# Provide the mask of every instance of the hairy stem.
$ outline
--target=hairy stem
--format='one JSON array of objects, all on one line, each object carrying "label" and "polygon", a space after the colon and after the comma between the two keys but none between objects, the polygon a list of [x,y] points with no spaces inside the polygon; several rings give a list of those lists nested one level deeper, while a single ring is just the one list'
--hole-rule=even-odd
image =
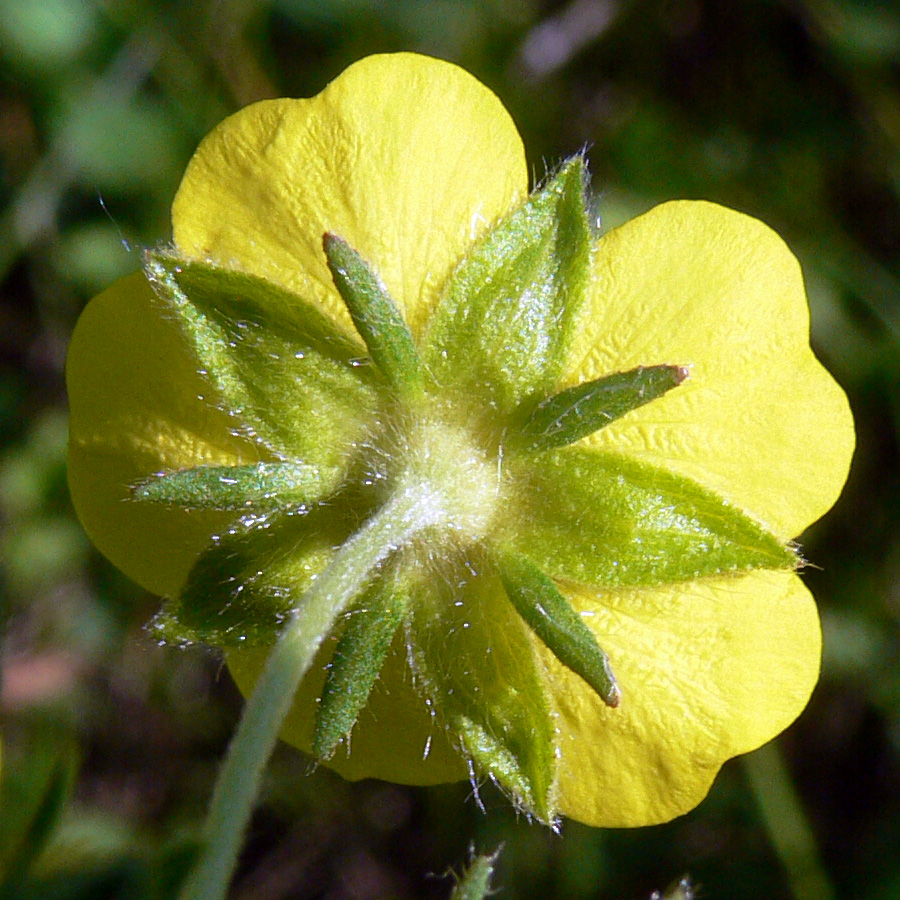
[{"label": "hairy stem", "polygon": [[180,900],[223,900],[230,883],[266,765],[299,684],[337,618],[373,577],[379,565],[418,531],[439,519],[438,507],[427,494],[404,491],[397,494],[345,542],[328,568],[315,580],[276,643],[246,707],[219,774],[209,810],[201,853],[181,892]]}]

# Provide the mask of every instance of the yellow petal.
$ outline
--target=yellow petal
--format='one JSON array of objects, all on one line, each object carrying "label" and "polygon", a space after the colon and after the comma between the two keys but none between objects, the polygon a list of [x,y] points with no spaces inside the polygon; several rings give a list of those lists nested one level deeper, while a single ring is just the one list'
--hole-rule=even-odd
[{"label": "yellow petal", "polygon": [[[464,759],[450,744],[445,728],[436,722],[428,707],[413,685],[404,643],[399,638],[395,643],[369,698],[348,740],[325,764],[350,781],[373,777],[401,784],[431,785],[463,780],[468,775]],[[281,733],[282,739],[308,753],[311,751],[316,709],[323,690],[326,668],[334,651],[335,640],[327,640],[300,687]],[[264,648],[228,652],[228,668],[243,695],[249,696],[265,664],[267,652]]]},{"label": "yellow petal", "polygon": [[799,265],[782,240],[758,220],[706,202],[672,202],[660,206],[600,239],[595,260],[593,281],[582,328],[571,355],[564,386],[641,365],[665,363],[691,366],[689,381],[661,398],[631,413],[588,438],[589,444],[633,456],[691,477],[759,519],[784,541],[795,536],[832,506],[845,482],[854,443],[853,423],[845,395],[809,350],[808,309]]},{"label": "yellow petal", "polygon": [[742,577],[717,577],[680,585],[596,593],[571,589],[565,591],[608,654],[623,695],[619,708],[609,709],[583,682],[544,651],[558,716],[560,747],[559,791],[561,812],[570,817],[597,826],[638,826],[666,821],[693,808],[705,795],[724,760],[758,747],[789,725],[805,706],[819,671],[821,636],[814,601],[798,577],[786,572],[758,571]]},{"label": "yellow petal", "polygon": [[416,334],[420,330],[444,280],[473,241],[526,195],[527,175],[522,144],[515,127],[499,100],[473,77],[450,63],[412,54],[367,57],[351,67],[313,99],[263,101],[242,110],[222,123],[201,144],[186,172],[173,207],[174,238],[181,253],[261,276],[319,304],[349,325],[349,319],[328,272],[322,247],[323,232],[332,231],[347,240],[380,275]]},{"label": "yellow petal", "polygon": [[154,593],[165,594],[177,591],[198,554],[234,514],[192,512],[131,500],[129,486],[157,472],[205,464],[235,464],[260,461],[256,446],[231,435],[232,421],[205,396],[209,389],[197,371],[175,321],[165,316],[142,272],[116,282],[88,305],[78,322],[68,351],[67,376],[70,406],[69,483],[74,505],[87,532],[104,555],[133,579]]}]

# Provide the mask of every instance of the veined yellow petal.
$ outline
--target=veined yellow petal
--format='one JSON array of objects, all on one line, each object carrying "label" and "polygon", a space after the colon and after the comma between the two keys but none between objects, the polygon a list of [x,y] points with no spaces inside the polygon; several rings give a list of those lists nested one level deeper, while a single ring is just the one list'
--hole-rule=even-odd
[{"label": "veined yellow petal", "polygon": [[783,540],[793,538],[832,506],[844,485],[854,444],[853,423],[845,395],[813,355],[809,345],[808,309],[799,264],[782,240],[769,227],[745,215],[705,202],[667,202],[600,239],[590,294],[563,386],[643,365],[666,363],[690,366],[690,379],[668,394],[632,412],[586,439],[590,444],[644,460],[692,478],[752,514]]},{"label": "veined yellow petal", "polygon": [[787,572],[759,571],[740,577],[718,577],[677,585],[598,593],[568,588],[565,592],[608,654],[623,695],[619,707],[612,710],[583,682],[544,651],[552,700],[557,709],[560,746],[559,792],[561,813],[594,826],[634,826],[666,821],[693,808],[704,797],[723,761],[758,747],[789,725],[804,707],[819,673],[821,634],[814,601],[798,576]]},{"label": "veined yellow petal", "polygon": [[339,235],[361,254],[387,286],[415,334],[419,332],[444,281],[473,241],[526,196],[527,176],[523,147],[513,122],[497,98],[469,74],[452,64],[411,53],[368,57],[354,64],[314,99],[264,101],[246,108],[223,122],[201,144],[187,170],[173,206],[174,239],[181,253],[267,278],[350,323],[327,267],[321,241],[326,231]]},{"label": "veined yellow petal", "polygon": [[165,316],[142,272],[117,281],[88,305],[78,322],[69,348],[66,372],[70,403],[69,484],[76,510],[87,532],[104,555],[133,579],[155,594],[167,594],[179,589],[198,553],[235,514],[193,511],[131,501],[129,487],[157,472],[207,464],[230,465],[260,461],[260,450],[253,444],[230,434],[235,423],[207,397],[208,386],[198,373],[175,321]]}]

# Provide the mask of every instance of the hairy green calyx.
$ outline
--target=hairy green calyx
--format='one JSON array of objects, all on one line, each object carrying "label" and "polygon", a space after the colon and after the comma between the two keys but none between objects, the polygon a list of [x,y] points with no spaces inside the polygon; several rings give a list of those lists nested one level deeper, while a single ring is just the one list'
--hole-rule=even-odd
[{"label": "hairy green calyx", "polygon": [[349,333],[305,301],[259,278],[164,253],[148,253],[145,268],[167,313],[175,317],[209,384],[209,400],[229,412],[236,431],[253,438],[259,458],[156,474],[133,487],[134,500],[180,506],[189,515],[234,513],[231,523],[213,535],[177,596],[169,598],[155,625],[163,638],[229,647],[273,641],[284,621],[300,610],[318,578],[335,576],[329,565],[361,535],[390,534],[388,546],[368,552],[372,570],[356,573],[346,614],[327,626],[334,645],[309,750],[327,760],[352,730],[389,655],[400,640],[425,700],[473,770],[495,779],[523,809],[547,822],[555,817],[556,739],[538,651],[542,644],[612,708],[628,699],[628,687],[615,679],[616,662],[566,598],[567,583],[596,587],[664,583],[760,567],[791,568],[798,562],[793,551],[729,504],[687,479],[602,452],[582,444],[593,432],[678,388],[688,377],[690,360],[648,360],[640,367],[562,389],[559,384],[587,290],[594,240],[586,211],[583,161],[575,159],[474,246],[447,280],[423,334],[415,338],[373,259],[367,260],[338,234],[323,235],[323,256],[357,333]]}]

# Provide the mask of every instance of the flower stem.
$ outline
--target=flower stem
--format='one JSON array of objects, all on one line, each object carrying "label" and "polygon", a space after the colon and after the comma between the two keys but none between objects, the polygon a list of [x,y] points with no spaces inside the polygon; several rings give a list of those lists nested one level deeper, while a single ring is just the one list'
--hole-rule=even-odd
[{"label": "flower stem", "polygon": [[393,552],[402,546],[417,532],[437,521],[437,509],[427,493],[400,491],[344,543],[327,569],[315,580],[276,643],[245,709],[219,774],[207,818],[199,859],[185,881],[179,900],[223,900],[229,887],[265,768],[299,684],[338,616],[368,583],[379,565]]},{"label": "flower stem", "polygon": [[820,860],[814,832],[792,781],[783,755],[777,743],[773,741],[742,758],[744,769],[756,798],[767,831],[773,846],[785,869],[791,888],[792,896],[798,900],[834,900],[837,894]]}]

